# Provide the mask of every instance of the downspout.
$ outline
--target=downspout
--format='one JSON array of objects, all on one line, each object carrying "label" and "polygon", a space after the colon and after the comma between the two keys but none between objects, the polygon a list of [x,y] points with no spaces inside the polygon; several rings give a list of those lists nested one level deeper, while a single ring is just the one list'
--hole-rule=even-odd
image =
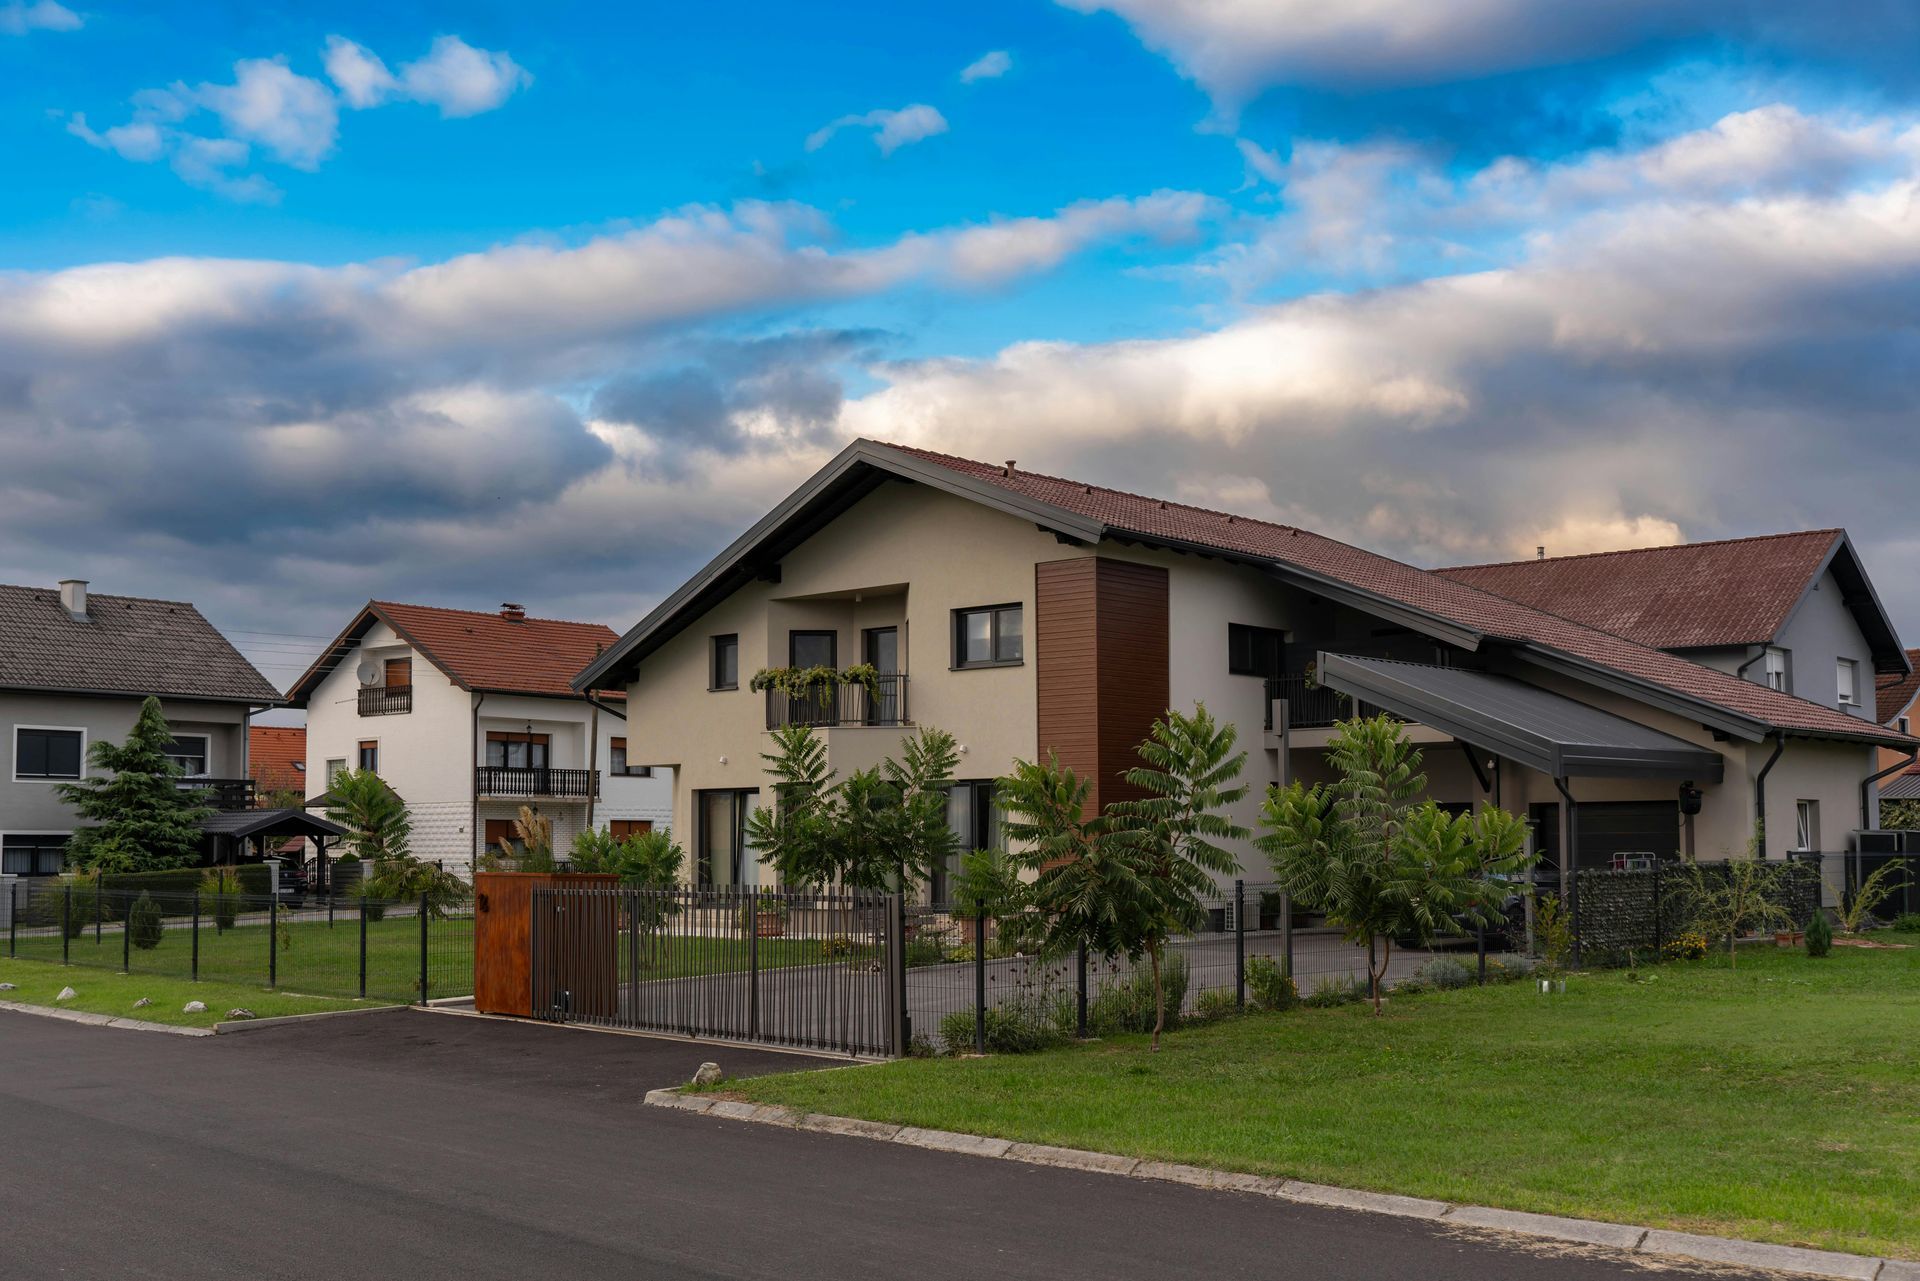
[{"label": "downspout", "polygon": [[1735,668],[1735,676],[1739,679],[1745,679],[1745,673],[1754,663],[1760,661],[1766,654],[1768,646],[1763,644],[1758,647],[1758,651]]},{"label": "downspout", "polygon": [[[597,760],[597,719],[599,711],[604,711],[625,722],[626,718],[624,711],[617,709],[594,698],[591,692],[584,692],[583,697],[594,709],[594,724],[592,757]],[[589,799],[587,825],[591,829],[593,825],[597,789],[596,796]],[[629,759],[629,772],[632,768],[631,759]],[[629,744],[629,755],[633,745]],[[597,769],[597,765],[592,766]]]},{"label": "downspout", "polygon": [[1861,795],[1861,830],[1874,830],[1880,827],[1877,814],[1873,813],[1870,801],[1870,788],[1885,778],[1909,768],[1920,755],[1920,746],[1909,751],[1903,759],[1871,775],[1860,783]]},{"label": "downspout", "polygon": [[1562,905],[1571,908],[1572,958],[1574,968],[1579,970],[1581,963],[1580,917],[1580,898],[1577,881],[1577,808],[1564,776],[1555,776],[1553,780],[1563,804],[1563,836],[1560,866]]},{"label": "downspout", "polygon": [[470,866],[476,867],[481,849],[481,830],[478,815],[478,763],[482,754],[479,720],[481,706],[487,695],[482,691],[476,694],[472,707],[472,736],[468,771],[470,779],[470,829],[469,852]]},{"label": "downspout", "polygon": [[590,831],[594,830],[594,818],[598,793],[598,771],[597,758],[599,705],[588,697],[585,701],[590,705],[589,744],[589,768],[590,778],[586,812],[586,829]]},{"label": "downspout", "polygon": [[1775,748],[1755,778],[1756,796],[1756,816],[1755,839],[1756,857],[1762,860],[1766,859],[1766,821],[1765,784],[1767,776],[1783,752],[1786,736],[1784,730],[1776,734]]}]

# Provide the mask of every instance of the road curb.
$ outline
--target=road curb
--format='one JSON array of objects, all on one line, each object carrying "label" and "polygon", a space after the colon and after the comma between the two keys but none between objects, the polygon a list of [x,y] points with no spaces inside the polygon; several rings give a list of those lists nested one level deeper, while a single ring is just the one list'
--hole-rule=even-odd
[{"label": "road curb", "polygon": [[400,1003],[393,1003],[346,1009],[242,1020],[223,1021],[215,1024],[213,1030],[215,1034],[226,1035],[239,1034],[281,1026],[344,1016],[361,1015],[404,1008]]},{"label": "road curb", "polygon": [[214,1029],[170,1025],[150,1021],[8,1001],[0,1001],[0,1009],[85,1025],[198,1037],[214,1036]]},{"label": "road curb", "polygon": [[1240,1192],[1324,1207],[1413,1218],[1461,1228],[1588,1244],[1637,1254],[1656,1255],[1850,1281],[1920,1281],[1920,1263],[1581,1219],[1452,1203],[1047,1145],[1013,1142],[992,1137],[893,1124],[687,1094],[678,1089],[657,1089],[646,1093],[644,1104],[704,1115],[902,1144],[965,1155],[1189,1186],[1207,1190]]}]

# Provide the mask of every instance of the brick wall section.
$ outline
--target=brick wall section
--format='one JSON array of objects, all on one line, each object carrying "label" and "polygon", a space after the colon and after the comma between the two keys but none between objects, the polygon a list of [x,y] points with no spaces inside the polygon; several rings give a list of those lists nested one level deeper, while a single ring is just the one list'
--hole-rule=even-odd
[{"label": "brick wall section", "polygon": [[[1688,871],[1682,864],[1666,863],[1651,871],[1582,870],[1579,874],[1580,934],[1583,964],[1602,965],[1626,962],[1632,953],[1649,954],[1689,926],[1693,915]],[[1768,863],[1775,879],[1776,893],[1802,928],[1820,902],[1821,882],[1818,864],[1811,862]],[[1725,863],[1705,863],[1697,865],[1707,878],[1726,875]]]}]

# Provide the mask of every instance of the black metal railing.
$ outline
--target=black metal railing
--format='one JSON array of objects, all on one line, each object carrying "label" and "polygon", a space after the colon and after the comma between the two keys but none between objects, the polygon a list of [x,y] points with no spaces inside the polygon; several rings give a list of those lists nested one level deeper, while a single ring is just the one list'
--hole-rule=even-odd
[{"label": "black metal railing", "polygon": [[411,712],[412,703],[412,687],[408,686],[362,686],[358,692],[358,713],[363,716],[387,715]]},{"label": "black metal railing", "polygon": [[846,726],[897,726],[909,724],[907,676],[903,673],[878,675],[871,689],[863,683],[821,685],[797,694],[771,688],[766,691],[766,728],[770,730],[796,724],[823,727]]},{"label": "black metal railing", "polygon": [[477,795],[483,796],[537,796],[586,799],[599,796],[599,771],[587,769],[562,769],[543,767],[477,766],[475,773]]},{"label": "black metal railing", "polygon": [[1387,710],[1366,702],[1357,702],[1344,693],[1326,686],[1312,685],[1303,674],[1266,680],[1265,729],[1275,730],[1273,707],[1274,700],[1285,700],[1287,704],[1287,727],[1294,729],[1331,727],[1343,720],[1385,714],[1398,719],[1404,719]]},{"label": "black metal railing", "polygon": [[177,780],[176,786],[182,790],[200,790],[208,793],[207,804],[220,811],[238,811],[255,807],[256,792],[255,780],[248,778],[237,779],[188,777]]}]

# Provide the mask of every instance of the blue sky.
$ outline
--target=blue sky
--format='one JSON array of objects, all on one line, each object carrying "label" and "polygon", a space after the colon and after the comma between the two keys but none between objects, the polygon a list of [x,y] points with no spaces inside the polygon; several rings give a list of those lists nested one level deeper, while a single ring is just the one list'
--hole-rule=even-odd
[{"label": "blue sky", "polygon": [[[1805,7],[1773,0],[1561,6],[1514,0],[1328,6],[1303,0],[1070,0],[898,6],[483,4],[96,6],[0,0],[0,578],[31,583],[86,572],[102,591],[189,597],[233,629],[323,632],[369,595],[483,607],[503,599],[623,626],[854,434],[891,437],[1286,519],[1429,565],[1830,524],[1851,527],[1900,617],[1920,632],[1908,463],[1920,308],[1920,16],[1892,0]],[[259,655],[284,680],[296,644]]]}]

